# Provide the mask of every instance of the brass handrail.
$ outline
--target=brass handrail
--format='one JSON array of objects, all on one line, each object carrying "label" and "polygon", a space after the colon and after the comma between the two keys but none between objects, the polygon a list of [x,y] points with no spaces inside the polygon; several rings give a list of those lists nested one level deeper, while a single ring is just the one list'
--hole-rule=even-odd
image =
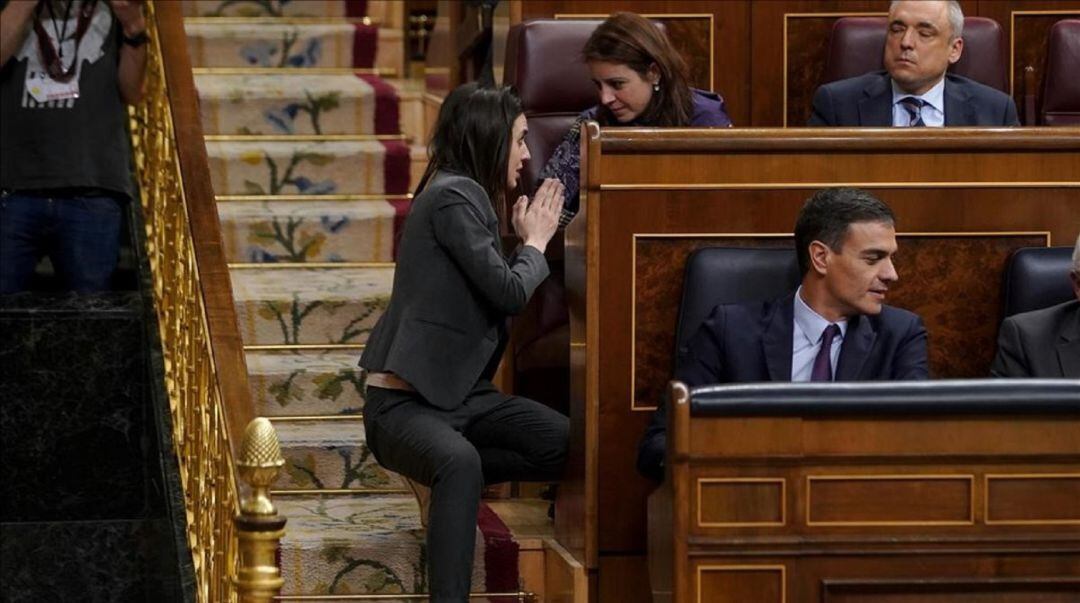
[{"label": "brass handrail", "polygon": [[215,603],[237,601],[238,538],[233,518],[239,513],[236,455],[245,426],[255,417],[216,211],[183,22],[180,2],[150,2],[146,5],[149,34],[145,101],[129,112],[133,153],[145,224],[146,239],[165,367],[165,377],[186,509],[188,543],[192,552],[198,601]]}]

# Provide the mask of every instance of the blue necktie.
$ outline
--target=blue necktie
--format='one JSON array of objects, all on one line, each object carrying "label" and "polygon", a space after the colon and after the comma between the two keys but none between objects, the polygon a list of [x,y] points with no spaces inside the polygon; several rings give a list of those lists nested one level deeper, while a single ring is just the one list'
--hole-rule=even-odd
[{"label": "blue necktie", "polygon": [[831,364],[831,348],[834,337],[839,334],[840,330],[838,325],[834,324],[829,324],[823,332],[821,346],[817,355],[814,361],[810,381],[814,382],[823,381],[833,381],[833,376]]},{"label": "blue necktie", "polygon": [[908,114],[909,118],[909,122],[908,127],[926,127],[922,117],[921,112],[921,108],[927,104],[926,102],[921,99],[911,96],[902,98],[898,101]]}]

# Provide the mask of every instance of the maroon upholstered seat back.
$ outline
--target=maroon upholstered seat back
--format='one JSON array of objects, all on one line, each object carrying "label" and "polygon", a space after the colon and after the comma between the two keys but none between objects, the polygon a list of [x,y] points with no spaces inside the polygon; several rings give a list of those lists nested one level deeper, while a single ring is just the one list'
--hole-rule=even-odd
[{"label": "maroon upholstered seat back", "polygon": [[1043,79],[1042,104],[1040,123],[1048,126],[1080,125],[1080,19],[1060,20],[1052,26],[1049,34],[1045,75]]},{"label": "maroon upholstered seat back", "polygon": [[516,87],[524,106],[529,126],[527,140],[532,158],[522,172],[522,191],[530,195],[535,188],[537,175],[561,141],[579,113],[598,103],[598,96],[587,67],[582,60],[582,48],[601,20],[567,20],[541,19],[524,22],[513,26],[508,34],[504,83]]},{"label": "maroon upholstered seat back", "polygon": [[[887,17],[845,17],[837,20],[834,24],[830,39],[823,84],[884,69],[883,58],[887,24]],[[1009,89],[1005,41],[1003,30],[995,20],[981,17],[966,17],[963,34],[964,48],[960,60],[949,68],[949,72],[969,78],[1007,93]]]}]

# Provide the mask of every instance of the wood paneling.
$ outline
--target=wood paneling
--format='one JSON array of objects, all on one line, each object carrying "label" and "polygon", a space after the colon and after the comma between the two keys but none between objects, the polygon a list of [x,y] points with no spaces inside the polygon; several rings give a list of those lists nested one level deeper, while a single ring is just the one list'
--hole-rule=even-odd
[{"label": "wood paneling", "polygon": [[1058,475],[1008,475],[986,476],[987,503],[987,522],[1020,524],[1037,523],[1068,525],[1080,525],[1080,473]]},{"label": "wood paneling", "polygon": [[[713,15],[712,77],[713,89],[725,98],[728,112],[736,125],[750,126],[750,91],[749,87],[750,47],[747,43],[751,2],[747,0],[726,0],[722,2],[703,0],[638,0],[631,2],[620,0],[525,0],[522,4],[522,19],[552,18],[556,15],[577,14],[608,14],[619,11],[629,11],[652,15],[702,15]],[[709,62],[706,32],[702,31],[702,20],[660,19],[665,22],[675,45],[690,64],[694,85],[708,87],[708,78],[704,77]]]},{"label": "wood paneling", "polygon": [[[1080,416],[1015,414],[1002,410],[959,418],[935,413],[912,415],[821,414],[816,408],[777,417],[691,416],[692,405],[683,401],[669,409],[670,476],[650,500],[671,499],[666,532],[661,521],[650,521],[650,553],[662,552],[670,558],[649,560],[656,568],[673,567],[675,603],[720,600],[721,592],[739,593],[739,600],[756,601],[763,591],[774,597],[778,587],[752,571],[783,573],[780,584],[787,601],[1006,602],[1066,601],[1080,591],[1080,529],[1061,520],[1077,511],[1076,466],[1080,459]],[[783,525],[697,528],[693,517],[713,510],[699,508],[694,498],[679,494],[707,479],[737,483],[764,474],[787,482],[785,505],[794,511]],[[1053,517],[1057,522],[997,523],[991,520],[993,505],[1014,514],[1029,505],[1028,518]],[[704,580],[704,567],[731,573]],[[1034,448],[1025,443],[1045,432],[1047,439]],[[728,508],[725,500],[713,498],[703,504],[719,503],[716,513]],[[877,436],[890,434],[884,447]],[[861,426],[871,434],[857,438]]]},{"label": "wood paneling", "polygon": [[806,488],[807,502],[806,525],[864,526],[869,525],[920,525],[969,524],[974,522],[974,480],[972,476],[880,475],[846,476],[827,475],[812,475],[807,478]]},{"label": "wood paneling", "polygon": [[781,478],[700,478],[696,480],[697,496],[694,500],[692,510],[696,509],[696,527],[742,527],[766,525],[783,525],[785,521],[786,481]]},{"label": "wood paneling", "polygon": [[[634,471],[637,442],[671,367],[672,337],[685,258],[691,249],[709,244],[785,244],[801,203],[819,187],[842,184],[866,187],[890,204],[897,215],[901,252],[897,260],[901,281],[890,293],[890,302],[922,313],[930,334],[931,362],[936,376],[985,376],[1000,317],[1001,274],[1008,252],[1020,246],[1072,243],[1080,230],[1080,181],[1080,129],[954,130],[915,133],[897,130],[610,130],[585,136],[585,208],[567,230],[567,288],[571,314],[572,370],[571,412],[576,434],[572,454],[584,466],[571,490],[578,498],[557,521],[578,527],[576,542],[584,546],[586,562],[608,556],[644,553],[645,497],[653,486]],[[826,435],[796,423],[770,422],[766,436],[755,419],[711,436],[742,454],[756,446],[780,446],[761,453],[794,454],[815,449],[831,455],[853,441],[884,450],[917,450],[938,444],[947,434],[928,425],[919,438],[896,440],[895,434],[868,424],[836,425]],[[1027,440],[1013,442],[1019,450],[1038,450],[1075,436],[1066,426],[1060,433],[1044,425]],[[941,494],[949,511],[945,520],[912,507],[911,518],[957,522],[957,503],[972,500],[970,492]],[[976,422],[966,424],[974,433],[983,428]],[[776,477],[751,473],[737,477]]]},{"label": "wood paneling", "polygon": [[[833,21],[839,16],[862,13],[881,13],[887,10],[888,0],[788,0],[707,2],[687,0],[639,0],[631,3],[617,0],[525,0],[520,2],[522,19],[545,18],[560,14],[603,14],[618,10],[631,10],[641,13],[709,13],[714,15],[714,88],[726,98],[728,111],[737,126],[778,127],[783,125],[786,117],[788,125],[797,126],[805,123],[813,93],[819,83],[826,56],[828,34]],[[1036,71],[1036,84],[1040,83],[1045,53],[1045,33],[1051,23],[1062,16],[1017,15],[1015,78],[1015,97],[1019,109],[1022,100],[1021,77],[1025,65],[1032,65]],[[1080,11],[1080,0],[962,0],[961,5],[966,15],[994,18],[1004,29],[1007,41],[1012,41],[1013,11]],[[705,53],[705,49],[696,49],[680,36],[677,42],[683,51]],[[690,64],[700,65],[704,58],[689,57]]]},{"label": "wood paneling", "polygon": [[715,603],[782,603],[786,602],[785,589],[785,566],[748,565],[711,565],[707,563],[702,563],[696,566],[697,580],[697,600]]}]

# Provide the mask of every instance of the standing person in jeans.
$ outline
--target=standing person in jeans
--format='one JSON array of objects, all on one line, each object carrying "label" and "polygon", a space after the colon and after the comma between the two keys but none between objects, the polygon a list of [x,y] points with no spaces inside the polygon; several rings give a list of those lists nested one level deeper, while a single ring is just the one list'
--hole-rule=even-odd
[{"label": "standing person in jeans", "polygon": [[567,452],[568,418],[538,402],[500,392],[491,382],[507,339],[506,318],[521,311],[548,271],[543,252],[556,231],[562,204],[563,186],[554,180],[545,181],[531,201],[522,195],[512,207],[512,224],[523,245],[508,259],[502,254],[497,214],[508,191],[513,191],[529,152],[524,140],[528,128],[519,99],[508,89],[483,89],[472,83],[456,88],[442,105],[430,147],[430,161],[404,225],[389,306],[373,330],[359,364],[366,372],[365,431],[368,445],[381,465],[407,477],[421,504],[421,521],[427,525],[427,555],[431,601],[465,603],[469,594],[479,502],[484,485],[514,480],[553,480],[560,476]]},{"label": "standing person in jeans", "polygon": [[26,290],[39,259],[48,254],[66,289],[87,293],[107,289],[117,262],[123,204],[134,194],[126,105],[141,101],[146,61],[146,24],[141,0],[9,0],[0,13],[0,196],[0,294]]}]

